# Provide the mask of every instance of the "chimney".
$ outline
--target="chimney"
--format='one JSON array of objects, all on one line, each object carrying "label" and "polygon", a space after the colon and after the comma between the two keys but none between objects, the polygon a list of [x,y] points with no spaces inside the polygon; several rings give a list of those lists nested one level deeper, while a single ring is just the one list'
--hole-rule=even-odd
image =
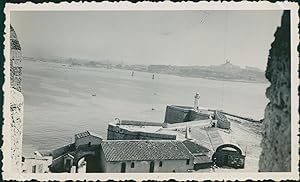
[{"label": "chimney", "polygon": [[190,139],[189,129],[187,125],[186,126],[185,138],[187,139]]}]

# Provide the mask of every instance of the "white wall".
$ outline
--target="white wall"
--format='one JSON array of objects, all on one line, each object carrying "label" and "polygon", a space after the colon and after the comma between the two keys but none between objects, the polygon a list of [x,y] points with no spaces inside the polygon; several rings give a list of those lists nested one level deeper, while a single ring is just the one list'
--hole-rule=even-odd
[{"label": "white wall", "polygon": [[[175,172],[187,172],[189,168],[190,169],[193,169],[193,159],[190,159],[190,161],[189,165],[186,165],[186,160],[163,160],[162,163],[163,161],[162,167],[159,167],[159,161],[154,161],[154,172],[171,172],[175,169]],[[131,173],[129,172],[136,173],[142,172],[146,173],[149,173],[150,167],[150,162],[152,161],[126,161],[126,173]],[[121,171],[121,163],[123,162],[107,162],[106,167],[106,172],[111,173],[120,173]],[[131,162],[135,162],[134,168],[131,168]]]},{"label": "white wall", "polygon": [[11,117],[11,146],[11,170],[14,172],[21,172],[22,168],[21,166],[22,156],[22,143],[23,129],[23,125],[24,99],[22,93],[12,88],[11,87],[10,93],[11,91],[11,101],[10,105]]},{"label": "white wall", "polygon": [[36,173],[42,173],[49,172],[49,168],[48,167],[51,163],[52,162],[52,158],[50,157],[45,157],[40,159],[32,158],[25,158],[25,160],[23,164],[23,172],[28,173],[32,173],[32,167],[35,166],[36,166]]}]

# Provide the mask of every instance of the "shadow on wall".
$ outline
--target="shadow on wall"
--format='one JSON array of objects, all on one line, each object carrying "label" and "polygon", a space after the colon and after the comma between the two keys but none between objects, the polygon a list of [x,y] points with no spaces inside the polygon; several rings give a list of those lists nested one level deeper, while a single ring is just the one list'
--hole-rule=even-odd
[{"label": "shadow on wall", "polygon": [[269,172],[273,171],[284,172],[291,171],[291,100],[290,102],[291,94],[291,89],[290,66],[291,62],[290,47],[290,10],[285,10],[282,16],[281,25],[275,32],[275,39],[271,46],[265,75],[271,84],[266,91],[266,96],[270,101],[265,109],[265,117],[263,123],[263,138],[261,143],[262,151],[259,162],[259,171],[264,172]]}]

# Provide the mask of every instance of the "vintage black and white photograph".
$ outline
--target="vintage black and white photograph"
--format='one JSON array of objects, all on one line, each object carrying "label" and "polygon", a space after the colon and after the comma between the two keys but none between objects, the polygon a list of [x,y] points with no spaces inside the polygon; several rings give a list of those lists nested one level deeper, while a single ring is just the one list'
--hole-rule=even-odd
[{"label": "vintage black and white photograph", "polygon": [[10,87],[8,91],[10,95],[10,167],[13,172],[20,173],[100,173],[187,173],[191,174],[200,173],[218,174],[234,173],[293,172],[292,158],[291,67],[297,67],[296,60],[291,61],[292,44],[291,33],[291,9],[256,9],[247,10],[213,9],[165,10],[133,10],[129,9],[103,10],[34,9],[33,5],[30,10],[10,10],[8,23],[10,51],[9,63]]}]

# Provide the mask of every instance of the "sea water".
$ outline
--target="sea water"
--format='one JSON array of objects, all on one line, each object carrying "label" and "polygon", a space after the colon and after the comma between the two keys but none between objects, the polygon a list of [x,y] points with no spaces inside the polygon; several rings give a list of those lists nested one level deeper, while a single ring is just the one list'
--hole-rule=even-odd
[{"label": "sea water", "polygon": [[73,141],[74,134],[88,130],[96,133],[106,138],[107,127],[109,122],[113,121],[115,118],[157,122],[164,122],[165,107],[171,104],[193,106],[195,93],[200,92],[200,106],[212,109],[220,109],[226,112],[236,114],[255,119],[262,119],[265,107],[268,101],[264,94],[268,84],[223,81],[184,77],[162,74],[156,74],[152,80],[152,73],[140,72],[135,71],[133,77],[130,70],[109,69],[101,68],[94,68],[79,66],[71,66],[57,63],[24,61],[23,64],[23,76],[22,91],[24,94],[24,122],[23,151],[25,155],[31,153],[36,150],[44,150],[53,149],[69,143]]}]

